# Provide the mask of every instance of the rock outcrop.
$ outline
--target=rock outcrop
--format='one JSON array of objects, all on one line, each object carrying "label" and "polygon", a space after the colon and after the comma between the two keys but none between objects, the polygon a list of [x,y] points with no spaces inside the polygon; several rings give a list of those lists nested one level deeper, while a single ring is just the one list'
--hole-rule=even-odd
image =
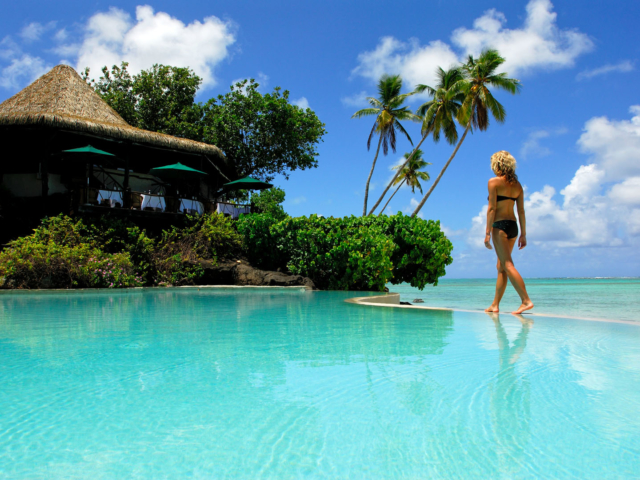
[{"label": "rock outcrop", "polygon": [[204,270],[204,274],[198,283],[202,285],[227,285],[250,286],[304,286],[316,289],[314,282],[309,278],[298,275],[292,275],[281,272],[267,271],[261,270],[252,266],[244,260],[224,260],[215,265],[209,262],[200,263]]}]

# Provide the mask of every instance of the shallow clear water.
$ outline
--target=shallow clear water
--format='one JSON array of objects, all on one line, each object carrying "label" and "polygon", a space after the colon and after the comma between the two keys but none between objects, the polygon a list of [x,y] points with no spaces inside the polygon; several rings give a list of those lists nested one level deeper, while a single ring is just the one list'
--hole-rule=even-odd
[{"label": "shallow clear water", "polygon": [[521,320],[508,314],[495,318],[479,313],[367,307],[344,303],[349,293],[289,290],[185,289],[0,295],[0,479],[227,478],[231,479],[344,478],[537,478],[633,478],[640,470],[640,326],[542,317]]},{"label": "shallow clear water", "polygon": [[[536,306],[532,312],[562,316],[640,321],[640,278],[558,278],[546,279],[525,279],[528,292]],[[495,291],[495,279],[442,279],[437,287],[428,286],[421,291],[407,284],[395,285],[387,285],[390,291],[400,293],[402,301],[412,302],[418,298],[424,300],[424,305],[429,306],[475,310],[483,310],[491,304]],[[513,287],[509,284],[500,307],[503,312],[511,312],[520,305],[520,299]]]}]

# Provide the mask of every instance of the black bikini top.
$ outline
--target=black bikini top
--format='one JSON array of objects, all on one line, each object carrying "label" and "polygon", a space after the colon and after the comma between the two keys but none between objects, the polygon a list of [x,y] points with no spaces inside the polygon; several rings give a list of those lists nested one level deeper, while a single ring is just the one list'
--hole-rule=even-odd
[{"label": "black bikini top", "polygon": [[516,201],[518,197],[513,198],[505,196],[497,195],[497,202],[504,200],[509,200]]}]

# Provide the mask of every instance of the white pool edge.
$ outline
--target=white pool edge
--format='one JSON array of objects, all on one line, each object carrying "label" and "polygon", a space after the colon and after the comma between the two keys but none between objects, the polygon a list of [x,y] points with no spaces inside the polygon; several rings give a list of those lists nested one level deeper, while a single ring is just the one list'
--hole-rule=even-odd
[{"label": "white pool edge", "polygon": [[425,310],[448,311],[475,313],[483,313],[489,316],[504,314],[504,315],[551,318],[557,318],[598,322],[628,324],[629,325],[640,326],[640,322],[637,322],[625,320],[584,317],[568,316],[527,312],[517,315],[510,312],[491,313],[480,310],[474,310],[438,307],[415,305],[400,305],[400,293],[391,292],[382,295],[366,297],[355,297],[344,300],[345,302],[360,305],[380,307],[408,309]]}]

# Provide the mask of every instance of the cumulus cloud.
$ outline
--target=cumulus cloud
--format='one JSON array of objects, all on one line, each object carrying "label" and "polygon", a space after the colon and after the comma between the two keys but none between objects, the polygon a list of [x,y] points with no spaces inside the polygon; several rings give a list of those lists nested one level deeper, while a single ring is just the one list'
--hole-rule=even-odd
[{"label": "cumulus cloud", "polygon": [[527,16],[522,27],[518,29],[505,29],[506,17],[494,9],[488,11],[475,21],[472,29],[460,28],[453,32],[452,42],[464,50],[465,54],[478,55],[484,48],[496,48],[506,59],[503,69],[516,77],[526,71],[537,68],[564,68],[573,66],[577,57],[593,48],[593,43],[587,35],[576,30],[562,30],[556,25],[557,15],[553,10],[553,4],[548,0],[530,0],[526,7]]},{"label": "cumulus cloud", "polygon": [[53,66],[47,65],[43,59],[26,54],[22,54],[19,58],[12,58],[10,64],[0,70],[0,86],[9,89],[17,89],[26,83],[29,83],[45,73]]},{"label": "cumulus cloud", "polygon": [[584,132],[578,141],[578,146],[583,153],[591,154],[593,158],[605,171],[608,180],[620,180],[632,176],[640,176],[640,105],[630,106],[630,111],[633,115],[631,120],[612,121],[605,117],[594,117],[585,124]]},{"label": "cumulus cloud", "polygon": [[[580,166],[569,184],[558,192],[548,184],[540,190],[529,194],[525,190],[525,205],[528,240],[535,245],[547,249],[586,247],[615,247],[640,244],[640,106],[632,106],[630,110],[633,116],[630,120],[615,121],[600,117],[586,121],[583,133],[577,142],[582,151],[590,155],[590,163]],[[473,217],[466,244],[472,247],[482,248],[487,208],[486,204],[477,216]]]},{"label": "cumulus cloud", "polygon": [[306,97],[302,97],[300,98],[291,102],[293,103],[291,104],[296,105],[302,109],[306,109],[309,108],[309,103]]},{"label": "cumulus cloud", "polygon": [[437,65],[445,68],[458,62],[458,58],[449,45],[441,41],[433,41],[426,45],[421,45],[418,39],[412,39],[407,43],[399,41],[393,37],[388,36],[381,39],[377,47],[372,51],[361,53],[358,57],[358,65],[351,73],[370,79],[376,83],[383,74],[400,74],[408,88],[413,89],[418,84],[424,83],[433,85],[435,80],[435,72]]},{"label": "cumulus cloud", "polygon": [[358,57],[358,64],[352,73],[376,82],[385,73],[400,74],[409,88],[413,88],[418,83],[433,85],[435,81],[435,71],[438,66],[445,68],[457,63],[469,54],[478,55],[484,48],[497,48],[506,59],[504,70],[514,77],[534,69],[564,68],[573,66],[577,57],[593,48],[593,43],[588,36],[575,30],[561,29],[556,24],[557,14],[553,12],[553,6],[549,0],[530,0],[526,8],[527,16],[521,28],[511,29],[506,28],[507,19],[503,14],[493,9],[486,12],[473,22],[473,28],[458,28],[452,33],[451,42],[454,47],[440,40],[433,41],[423,46],[418,39],[412,39],[407,42],[403,42],[391,36],[383,37],[374,50],[361,53]]},{"label": "cumulus cloud", "polygon": [[589,70],[585,70],[579,73],[576,77],[577,80],[581,80],[590,79],[594,77],[604,75],[613,72],[618,72],[623,73],[630,72],[634,70],[634,64],[627,60],[626,61],[622,61],[616,64],[607,64],[601,67]]},{"label": "cumulus cloud", "polygon": [[217,84],[214,72],[216,66],[229,56],[229,47],[235,42],[234,27],[230,22],[224,22],[213,15],[201,21],[196,20],[188,25],[164,12],[154,12],[152,7],[146,5],[136,7],[135,20],[125,11],[113,7],[108,11],[95,14],[87,22],[83,38],[78,47],[77,70],[83,70],[88,66],[96,77],[104,66],[118,65],[123,61],[129,61],[131,73],[150,68],[155,63],[192,68],[203,80],[203,87],[209,87]]}]

